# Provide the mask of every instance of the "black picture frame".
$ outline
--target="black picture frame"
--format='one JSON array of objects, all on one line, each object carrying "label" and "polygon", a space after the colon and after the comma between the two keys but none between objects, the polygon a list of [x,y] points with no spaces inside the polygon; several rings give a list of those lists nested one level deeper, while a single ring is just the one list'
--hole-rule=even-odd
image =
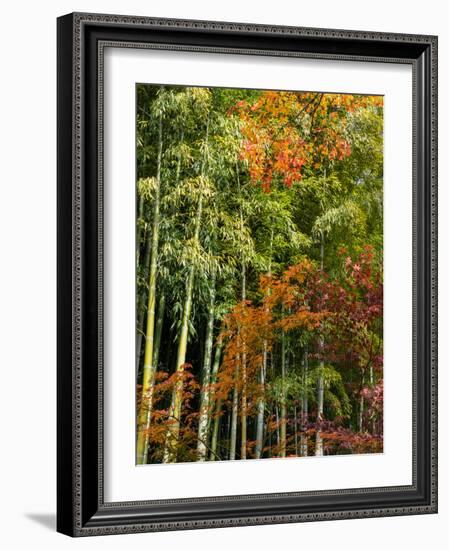
[{"label": "black picture frame", "polygon": [[[273,26],[76,13],[60,17],[57,22],[58,36],[57,78],[58,84],[58,164],[57,168],[58,190],[58,283],[57,288],[58,310],[58,402],[57,531],[73,536],[80,536],[292,522],[429,513],[437,513],[437,37],[429,36]],[[102,280],[102,54],[105,43],[122,47],[162,45],[166,48],[280,56],[293,55],[313,58],[405,63],[412,65],[413,75],[413,212],[413,396],[413,483],[409,486],[271,494],[245,495],[157,501],[128,502],[105,503],[103,497]]]}]

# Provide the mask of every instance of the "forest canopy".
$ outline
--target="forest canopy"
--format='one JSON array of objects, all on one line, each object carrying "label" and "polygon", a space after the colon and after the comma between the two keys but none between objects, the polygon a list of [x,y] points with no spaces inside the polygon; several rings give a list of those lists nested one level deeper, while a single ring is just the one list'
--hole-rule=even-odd
[{"label": "forest canopy", "polygon": [[375,96],[305,92],[138,85],[136,92],[137,179],[136,192],[136,367],[136,460],[137,464],[313,456],[383,452],[383,97]]}]

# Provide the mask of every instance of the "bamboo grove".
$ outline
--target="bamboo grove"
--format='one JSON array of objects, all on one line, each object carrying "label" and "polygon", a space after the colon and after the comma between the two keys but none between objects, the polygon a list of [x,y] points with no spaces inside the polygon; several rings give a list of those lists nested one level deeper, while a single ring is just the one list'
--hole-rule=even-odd
[{"label": "bamboo grove", "polygon": [[382,452],[383,416],[383,271],[382,262],[383,234],[383,105],[381,97],[337,94],[137,85],[137,97],[136,360],[137,369],[136,456],[137,464],[314,456]]}]

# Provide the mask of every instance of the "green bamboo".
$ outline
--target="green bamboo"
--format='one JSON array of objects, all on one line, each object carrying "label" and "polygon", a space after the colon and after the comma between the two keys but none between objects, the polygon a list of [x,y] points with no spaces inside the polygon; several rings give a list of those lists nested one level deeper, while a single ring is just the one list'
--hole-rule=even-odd
[{"label": "green bamboo", "polygon": [[[176,367],[176,372],[179,376],[174,388],[172,395],[172,399],[169,411],[169,425],[167,431],[166,439],[163,458],[163,463],[176,462],[177,450],[177,445],[179,437],[181,417],[183,386],[182,372],[183,373],[186,360],[188,337],[188,330],[192,304],[192,297],[195,274],[195,267],[193,262],[189,269],[186,282],[185,298],[177,356]],[[193,239],[194,243],[199,243],[199,237],[203,205],[203,198],[201,192],[197,204]],[[201,176],[204,175],[207,153],[207,149],[209,129],[209,118],[206,125],[206,131],[204,155],[201,170]]]},{"label": "green bamboo", "polygon": [[[265,384],[267,369],[268,348],[266,339],[263,345],[263,360],[260,372],[260,383],[262,391],[262,395],[258,401],[258,410],[256,430],[256,435],[255,458],[259,460],[262,456],[263,446],[264,418],[265,410]],[[268,277],[271,277],[271,269],[273,245],[274,234],[274,230],[271,228],[269,254],[269,264],[267,273]]]},{"label": "green bamboo", "polygon": [[[222,345],[220,342],[216,348],[213,367],[212,368],[210,398],[210,403],[212,404],[214,417],[213,418],[213,427],[211,439],[211,452],[210,459],[215,461],[217,454],[217,449],[218,433],[220,421],[220,416],[222,404],[222,400],[218,399],[214,404],[215,393],[214,388],[214,384],[216,384],[218,375],[218,371],[220,363]],[[210,431],[211,418],[209,418],[209,429]]]},{"label": "green bamboo", "polygon": [[302,364],[302,375],[303,389],[301,403],[301,425],[300,448],[300,456],[308,456],[308,440],[306,432],[308,421],[308,349],[306,345],[304,353]]},{"label": "green bamboo", "polygon": [[200,411],[198,433],[197,452],[199,461],[204,461],[207,457],[207,445],[209,434],[210,395],[211,370],[213,335],[213,329],[215,314],[215,269],[213,269],[211,281],[209,312],[206,330],[205,347],[202,373],[203,375],[200,400]]},{"label": "green bamboo", "polygon": [[239,358],[236,363],[235,372],[235,378],[233,391],[232,406],[231,413],[232,411],[231,424],[230,445],[229,456],[229,460],[235,460],[236,456],[237,436],[237,430],[238,408],[238,390],[237,385],[239,374]]},{"label": "green bamboo", "polygon": [[[242,380],[241,405],[241,447],[240,458],[244,460],[247,458],[247,386],[246,357],[246,350],[245,337],[243,334],[241,343],[242,347],[242,355],[241,360]],[[241,269],[241,277],[242,283],[241,298],[243,306],[246,307],[246,263],[244,250],[242,250]],[[236,163],[236,173],[239,195],[241,199],[241,190],[239,174],[238,163]],[[239,211],[240,221],[240,230],[243,231],[243,215],[241,205]]]},{"label": "green bamboo", "polygon": [[[241,459],[246,459],[247,435],[247,394],[246,396],[247,388],[246,358],[245,339],[243,335],[242,340],[242,358],[241,362],[242,372],[241,413]],[[242,303],[245,304],[246,298],[246,270],[245,261],[243,257],[242,264]]]},{"label": "green bamboo", "polygon": [[[323,456],[323,443],[321,433],[321,423],[323,419],[324,401],[324,376],[323,372],[324,366],[324,339],[321,335],[319,342],[320,354],[320,370],[317,382],[317,414],[316,421],[317,427],[316,431],[315,452],[315,456]],[[321,231],[320,254],[320,269],[323,273],[324,265],[324,236],[323,231]]]},{"label": "green bamboo", "polygon": [[[155,333],[153,351],[153,363],[155,372],[157,371],[159,360],[159,354],[163,323],[165,311],[165,295],[161,294],[158,305],[157,312],[157,318],[155,328]],[[149,441],[146,437],[144,455],[146,458],[148,454],[149,445]],[[150,425],[151,419],[151,408],[148,409],[147,423],[147,427],[151,426]]]},{"label": "green bamboo", "polygon": [[153,212],[152,237],[152,242],[151,257],[149,279],[149,289],[147,313],[147,320],[143,374],[141,403],[138,418],[137,451],[137,464],[145,464],[147,460],[147,455],[145,451],[148,447],[149,441],[149,436],[148,429],[150,424],[155,373],[155,366],[153,362],[156,294],[157,269],[159,238],[160,200],[161,176],[162,150],[162,113],[159,117],[158,134],[158,150],[156,184]]},{"label": "green bamboo", "polygon": [[[137,327],[136,350],[136,365],[140,366],[142,342],[144,336],[143,332],[144,328],[145,312],[145,308],[141,301],[145,301],[147,292],[147,288],[145,287],[142,292],[143,296],[139,295],[137,307]],[[151,236],[147,230],[145,235],[146,243],[143,264],[143,272],[145,279],[148,275],[151,253]]]},{"label": "green bamboo", "polygon": [[[285,388],[286,366],[286,351],[285,332],[286,331],[282,330],[281,337],[281,388],[280,411],[280,453],[281,457],[286,457],[286,438],[287,434],[286,430],[287,426],[287,418],[286,403]],[[284,309],[282,306],[282,312]]]}]

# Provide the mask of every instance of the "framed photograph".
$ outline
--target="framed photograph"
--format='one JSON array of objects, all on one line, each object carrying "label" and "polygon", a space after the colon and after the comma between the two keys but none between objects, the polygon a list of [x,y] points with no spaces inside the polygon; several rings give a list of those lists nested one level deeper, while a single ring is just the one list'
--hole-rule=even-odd
[{"label": "framed photograph", "polygon": [[58,532],[79,536],[429,513],[437,512],[437,37],[78,13],[58,18]]}]

